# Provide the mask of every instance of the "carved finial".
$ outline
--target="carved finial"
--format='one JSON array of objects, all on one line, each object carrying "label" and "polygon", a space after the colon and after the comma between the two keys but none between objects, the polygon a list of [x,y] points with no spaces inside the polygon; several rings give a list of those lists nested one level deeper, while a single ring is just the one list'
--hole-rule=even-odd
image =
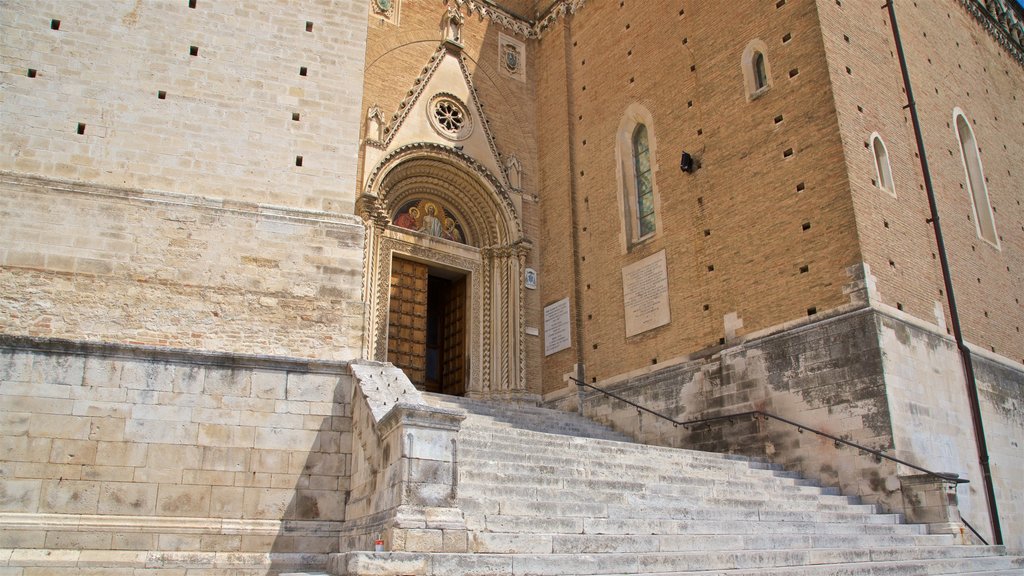
[{"label": "carved finial", "polygon": [[383,140],[384,122],[383,114],[377,103],[368,108],[366,123],[366,139],[379,142]]},{"label": "carved finial", "polygon": [[464,22],[464,17],[458,7],[448,6],[444,20],[444,29],[445,41],[461,46],[461,33]]}]

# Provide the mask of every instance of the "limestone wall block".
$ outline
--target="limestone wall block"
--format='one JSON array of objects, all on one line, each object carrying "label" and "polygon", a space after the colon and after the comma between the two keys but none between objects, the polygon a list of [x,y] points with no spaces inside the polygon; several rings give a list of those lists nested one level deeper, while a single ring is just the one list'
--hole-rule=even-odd
[{"label": "limestone wall block", "polygon": [[0,479],[0,511],[9,512],[36,512],[39,507],[42,484],[42,480],[18,480]]},{"label": "limestone wall block", "polygon": [[202,470],[182,470],[182,484],[197,485],[201,485],[213,487],[222,486],[229,486],[233,485],[236,473],[228,471]]},{"label": "limestone wall block", "polygon": [[289,373],[287,383],[286,396],[288,400],[297,400],[313,402],[343,402],[348,400],[351,392],[343,379],[338,376],[332,375]]},{"label": "limestone wall block", "polygon": [[98,514],[139,515],[149,515],[155,513],[156,507],[158,486],[153,484],[139,484],[128,482],[104,482],[101,486],[97,509]]},{"label": "limestone wall block", "polygon": [[42,482],[40,503],[38,511],[45,513],[82,514],[95,514],[97,510],[100,488],[99,483],[73,480],[61,480],[46,480]]},{"label": "limestone wall block", "polygon": [[80,479],[84,480],[126,482],[132,482],[135,474],[135,468],[129,467],[115,466],[82,465]]},{"label": "limestone wall block", "polygon": [[253,370],[251,384],[254,397],[264,399],[285,399],[285,394],[287,377],[287,373],[276,371]]},{"label": "limestone wall block", "polygon": [[211,489],[211,514],[215,517],[223,517],[234,518],[241,517],[240,513],[243,507],[245,488],[237,486],[213,486]]},{"label": "limestone wall block", "polygon": [[126,422],[126,436],[140,442],[196,445],[198,438],[198,425],[190,422],[169,422],[161,420],[151,420],[131,419]]},{"label": "limestone wall block", "polygon": [[211,395],[233,396],[245,398],[249,396],[251,388],[252,372],[247,370],[237,370],[217,368],[207,368],[204,386],[204,393]]},{"label": "limestone wall block", "polygon": [[101,441],[97,443],[97,461],[98,461],[110,466],[115,466],[138,467],[145,466],[147,462],[148,445],[139,443],[122,441],[120,442],[109,442]]},{"label": "limestone wall block", "polygon": [[47,397],[43,396],[39,397],[28,395],[0,395],[6,405],[5,409],[15,413],[30,413],[43,414],[72,415],[75,402],[69,399],[61,398]]},{"label": "limestone wall block", "polygon": [[47,548],[61,550],[109,550],[112,539],[110,533],[102,532],[54,531],[48,531],[46,535],[44,546]]},{"label": "limestone wall block", "polygon": [[317,432],[308,430],[284,429],[259,427],[256,431],[255,448],[266,449],[303,450],[308,451],[312,449],[316,442]]},{"label": "limestone wall block", "polygon": [[211,486],[159,484],[156,510],[158,514],[167,516],[204,517],[209,515],[211,495]]},{"label": "limestone wall block", "polygon": [[91,429],[91,419],[86,417],[43,414],[32,414],[29,424],[29,434],[34,437],[39,437],[88,440]]},{"label": "limestone wall block", "polygon": [[56,464],[96,464],[97,443],[93,441],[73,440],[56,438],[52,441],[49,462]]},{"label": "limestone wall block", "polygon": [[206,446],[229,447],[239,447],[250,448],[254,446],[256,428],[251,426],[230,426],[215,424],[199,424],[198,430],[199,444]]},{"label": "limestone wall block", "polygon": [[14,437],[27,435],[29,427],[31,414],[26,412],[2,412],[0,415],[0,449],[2,449],[3,442],[9,440]]}]

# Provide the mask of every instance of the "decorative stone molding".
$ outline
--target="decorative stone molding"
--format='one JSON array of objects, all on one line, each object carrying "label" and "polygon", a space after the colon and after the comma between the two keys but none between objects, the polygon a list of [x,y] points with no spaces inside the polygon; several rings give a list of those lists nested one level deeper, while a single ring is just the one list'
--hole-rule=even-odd
[{"label": "decorative stone molding", "polygon": [[370,7],[372,14],[394,25],[398,25],[400,12],[401,0],[370,0]]},{"label": "decorative stone molding", "polygon": [[1024,22],[1016,11],[1009,4],[1014,0],[959,0],[964,7],[1020,65],[1024,66]]},{"label": "decorative stone molding", "polygon": [[486,18],[515,34],[528,38],[540,38],[544,31],[566,14],[573,14],[580,10],[585,4],[587,0],[558,0],[550,6],[546,12],[533,21],[512,14],[491,3],[487,3],[480,0],[444,0],[446,4],[452,2],[457,8],[469,10],[470,14],[476,13],[481,19]]},{"label": "decorative stone molding", "polygon": [[499,73],[506,77],[522,82],[526,82],[526,47],[525,43],[499,31],[498,46],[498,67]]}]

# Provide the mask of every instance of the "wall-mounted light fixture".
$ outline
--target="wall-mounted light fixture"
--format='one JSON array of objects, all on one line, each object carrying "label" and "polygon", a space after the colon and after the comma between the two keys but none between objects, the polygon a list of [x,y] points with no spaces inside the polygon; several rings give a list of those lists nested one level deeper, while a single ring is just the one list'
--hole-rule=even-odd
[{"label": "wall-mounted light fixture", "polygon": [[684,150],[681,155],[680,166],[681,171],[688,173],[692,173],[695,168],[694,160],[692,156]]}]

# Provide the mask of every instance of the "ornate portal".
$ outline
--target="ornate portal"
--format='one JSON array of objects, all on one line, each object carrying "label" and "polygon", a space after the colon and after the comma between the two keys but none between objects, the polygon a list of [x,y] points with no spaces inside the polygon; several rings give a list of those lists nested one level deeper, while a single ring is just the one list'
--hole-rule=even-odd
[{"label": "ornate portal", "polygon": [[500,180],[470,158],[450,147],[423,143],[400,148],[385,156],[367,180],[367,189],[360,198],[359,210],[367,223],[365,294],[368,307],[365,347],[370,358],[400,365],[416,386],[423,390],[480,397],[508,397],[525,395],[523,280],[528,243],[524,241],[515,207]]}]

